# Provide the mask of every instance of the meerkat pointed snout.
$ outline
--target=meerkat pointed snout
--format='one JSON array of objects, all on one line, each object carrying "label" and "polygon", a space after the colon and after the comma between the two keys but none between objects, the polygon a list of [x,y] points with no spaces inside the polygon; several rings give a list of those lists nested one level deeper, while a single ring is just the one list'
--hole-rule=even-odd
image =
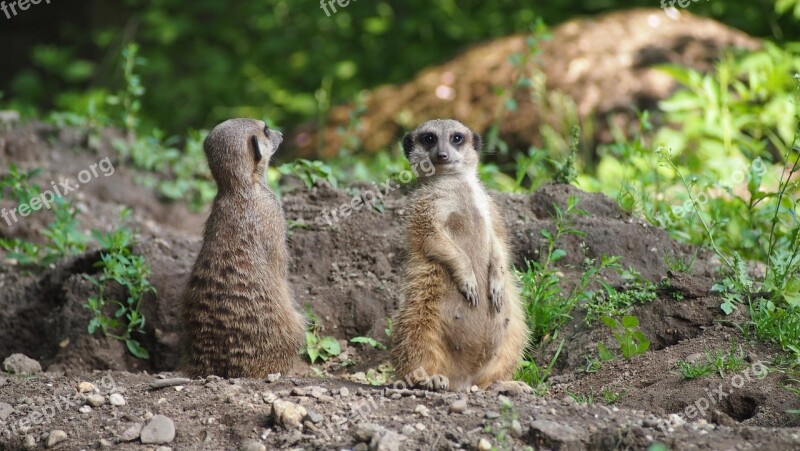
[{"label": "meerkat pointed snout", "polygon": [[250,119],[232,119],[217,126],[209,134],[203,145],[218,191],[205,227],[202,247],[193,268],[181,305],[181,333],[184,371],[193,377],[212,375],[224,377],[264,377],[273,373],[289,373],[304,339],[305,321],[297,309],[288,283],[288,256],[284,215],[279,201],[265,184],[264,173],[270,158],[277,150],[282,140],[282,134],[268,128],[264,122]]},{"label": "meerkat pointed snout", "polygon": [[528,339],[528,330],[517,290],[515,277],[509,266],[510,259],[505,222],[496,205],[480,183],[477,172],[481,140],[479,135],[456,120],[432,120],[421,125],[403,138],[403,151],[413,166],[430,159],[436,170],[422,178],[422,184],[412,195],[408,210],[407,235],[408,239],[404,286],[404,299],[395,317],[391,351],[393,364],[398,375],[426,388],[468,390],[474,385],[484,388],[495,383],[510,391],[530,391],[530,387],[510,380],[521,361]]}]

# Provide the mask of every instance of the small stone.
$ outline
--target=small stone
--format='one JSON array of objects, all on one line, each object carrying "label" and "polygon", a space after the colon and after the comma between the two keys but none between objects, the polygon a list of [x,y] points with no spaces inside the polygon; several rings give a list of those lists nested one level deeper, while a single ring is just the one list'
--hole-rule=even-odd
[{"label": "small stone", "polygon": [[481,438],[478,443],[477,445],[477,449],[483,451],[488,451],[492,449],[492,445],[491,444],[487,439],[483,438]]},{"label": "small stone", "polygon": [[461,398],[450,404],[449,408],[449,412],[456,413],[460,414],[465,412],[467,408],[467,398]]},{"label": "small stone", "polygon": [[93,409],[92,408],[91,406],[86,405],[79,407],[79,412],[85,414],[91,413]]},{"label": "small stone", "polygon": [[358,442],[369,442],[375,434],[382,434],[387,430],[379,425],[372,423],[358,423],[353,430],[354,436]]},{"label": "small stone", "polygon": [[10,404],[3,402],[1,403],[0,404],[0,421],[5,421],[14,411],[13,407]]},{"label": "small stone", "polygon": [[511,428],[510,432],[513,437],[518,438],[522,437],[523,433],[523,429],[521,423],[517,420],[512,420],[511,424]]},{"label": "small stone", "polygon": [[471,392],[474,393],[478,391],[479,389],[480,388],[476,385],[473,385],[470,389]]},{"label": "small stone", "polygon": [[87,404],[92,407],[98,407],[102,406],[105,402],[105,397],[101,395],[97,394],[93,394],[89,396],[86,399]]},{"label": "small stone", "polygon": [[169,418],[163,415],[155,415],[148,424],[144,426],[141,432],[140,439],[143,444],[159,444],[170,443],[174,439],[176,431],[173,421]]},{"label": "small stone", "polygon": [[340,396],[343,398],[348,397],[350,394],[349,389],[346,387],[341,387],[339,391]]},{"label": "small stone", "polygon": [[695,364],[701,361],[705,358],[705,354],[703,353],[693,353],[686,357],[685,361],[691,364]]},{"label": "small stone", "polygon": [[109,401],[112,406],[116,406],[117,407],[126,405],[126,401],[122,394],[116,393],[112,393],[114,394],[109,395]]},{"label": "small stone", "polygon": [[272,414],[275,419],[287,429],[297,429],[302,430],[302,422],[307,413],[306,409],[302,406],[293,403],[288,401],[281,400],[277,400],[272,403]]},{"label": "small stone", "polygon": [[498,412],[489,410],[485,412],[485,418],[491,420],[496,419],[500,417],[500,415]]},{"label": "small stone", "polygon": [[132,441],[138,439],[140,435],[143,428],[143,423],[135,423],[123,431],[120,435],[120,440],[124,442]]},{"label": "small stone", "polygon": [[402,433],[405,435],[410,435],[414,433],[415,432],[415,428],[413,426],[409,425],[405,425],[402,429]]},{"label": "small stone", "polygon": [[32,359],[21,353],[13,354],[4,360],[3,367],[5,371],[20,375],[34,375],[40,373],[42,370],[40,363],[36,360]]},{"label": "small stone", "polygon": [[414,412],[419,415],[425,417],[429,417],[429,410],[426,406],[422,405],[417,405],[415,408]]},{"label": "small stone", "polygon": [[98,442],[98,447],[103,448],[108,448],[112,446],[112,443],[105,439],[100,439]]},{"label": "small stone", "polygon": [[275,373],[271,374],[268,374],[267,378],[268,382],[273,383],[277,382],[281,377],[281,373]]},{"label": "small stone", "polygon": [[373,435],[370,445],[370,451],[399,451],[400,446],[401,436],[395,432],[387,430],[384,433],[377,436]]},{"label": "small stone", "polygon": [[266,451],[266,446],[260,442],[253,440],[251,440],[244,443],[240,448],[241,451]]},{"label": "small stone", "polygon": [[315,411],[311,410],[307,410],[307,414],[306,416],[308,420],[315,424],[321,423],[324,419],[323,415],[320,414]]},{"label": "small stone", "polygon": [[47,448],[51,448],[60,443],[68,439],[67,433],[62,430],[54,430],[49,433],[47,440]]},{"label": "small stone", "polygon": [[89,382],[85,382],[80,382],[78,385],[78,391],[83,394],[99,392],[95,385]]},{"label": "small stone", "polygon": [[160,446],[156,448],[155,451],[173,451],[171,447],[164,446]]},{"label": "small stone", "polygon": [[177,386],[184,385],[190,383],[192,379],[184,378],[171,378],[167,379],[158,379],[150,384],[150,389],[156,389]]},{"label": "small stone", "polygon": [[31,450],[36,449],[37,445],[36,444],[36,438],[31,435],[26,435],[23,441],[23,448]]}]

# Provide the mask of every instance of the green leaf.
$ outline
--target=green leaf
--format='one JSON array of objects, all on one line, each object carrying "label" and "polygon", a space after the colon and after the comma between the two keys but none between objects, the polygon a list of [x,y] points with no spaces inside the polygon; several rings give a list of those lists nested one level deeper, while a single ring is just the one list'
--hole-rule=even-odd
[{"label": "green leaf", "polygon": [[637,317],[631,315],[627,315],[622,318],[622,323],[624,327],[629,328],[635,328],[639,326],[639,321]]},{"label": "green leaf", "polygon": [[566,250],[560,249],[555,249],[551,255],[550,260],[553,261],[557,261],[566,256],[567,254]]},{"label": "green leaf", "polygon": [[341,348],[338,342],[335,338],[331,337],[325,337],[320,340],[320,344],[321,348],[325,350],[329,356],[338,356],[341,352]]},{"label": "green leaf", "polygon": [[145,360],[149,359],[149,352],[143,347],[141,345],[137,340],[132,339],[128,339],[125,341],[127,347],[131,354],[141,359]]},{"label": "green leaf", "polygon": [[384,345],[378,341],[370,337],[355,337],[350,340],[351,343],[355,343],[368,344],[374,348],[383,349],[387,349]]},{"label": "green leaf", "polygon": [[606,362],[604,361],[609,361],[614,359],[614,354],[606,347],[604,343],[598,343],[597,346],[600,360]]}]

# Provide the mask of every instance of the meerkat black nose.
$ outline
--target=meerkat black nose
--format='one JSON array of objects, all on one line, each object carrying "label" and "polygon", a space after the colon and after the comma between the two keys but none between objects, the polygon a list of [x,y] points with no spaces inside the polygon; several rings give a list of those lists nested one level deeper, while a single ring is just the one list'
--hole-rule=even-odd
[{"label": "meerkat black nose", "polygon": [[437,159],[442,162],[448,161],[449,159],[449,154],[445,152],[439,152],[437,155]]}]

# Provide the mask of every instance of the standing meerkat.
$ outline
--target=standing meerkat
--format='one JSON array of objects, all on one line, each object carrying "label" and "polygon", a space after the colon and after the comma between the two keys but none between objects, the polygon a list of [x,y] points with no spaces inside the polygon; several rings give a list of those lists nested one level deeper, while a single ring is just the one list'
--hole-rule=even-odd
[{"label": "standing meerkat", "polygon": [[288,374],[304,340],[305,320],[296,308],[287,279],[289,257],[286,241],[285,220],[280,202],[264,182],[264,173],[270,159],[282,141],[281,133],[269,129],[264,122],[250,119],[232,119],[219,124],[209,134],[204,143],[204,150],[219,191],[205,226],[203,244],[193,268],[181,305],[183,370],[192,377],[215,375],[228,378],[237,377],[263,378],[272,373]]},{"label": "standing meerkat", "polygon": [[477,167],[481,145],[481,137],[457,120],[431,120],[404,137],[402,144],[405,155],[413,166],[429,159],[436,169],[431,176],[423,177],[410,202],[407,227],[408,253],[405,271],[404,301],[395,317],[391,354],[396,373],[416,385],[435,390],[468,390],[474,385],[485,388],[497,382],[496,388],[517,392],[531,390],[526,384],[511,380],[523,357],[529,334],[513,273],[509,269],[509,256],[506,225],[497,207],[478,179]]}]

